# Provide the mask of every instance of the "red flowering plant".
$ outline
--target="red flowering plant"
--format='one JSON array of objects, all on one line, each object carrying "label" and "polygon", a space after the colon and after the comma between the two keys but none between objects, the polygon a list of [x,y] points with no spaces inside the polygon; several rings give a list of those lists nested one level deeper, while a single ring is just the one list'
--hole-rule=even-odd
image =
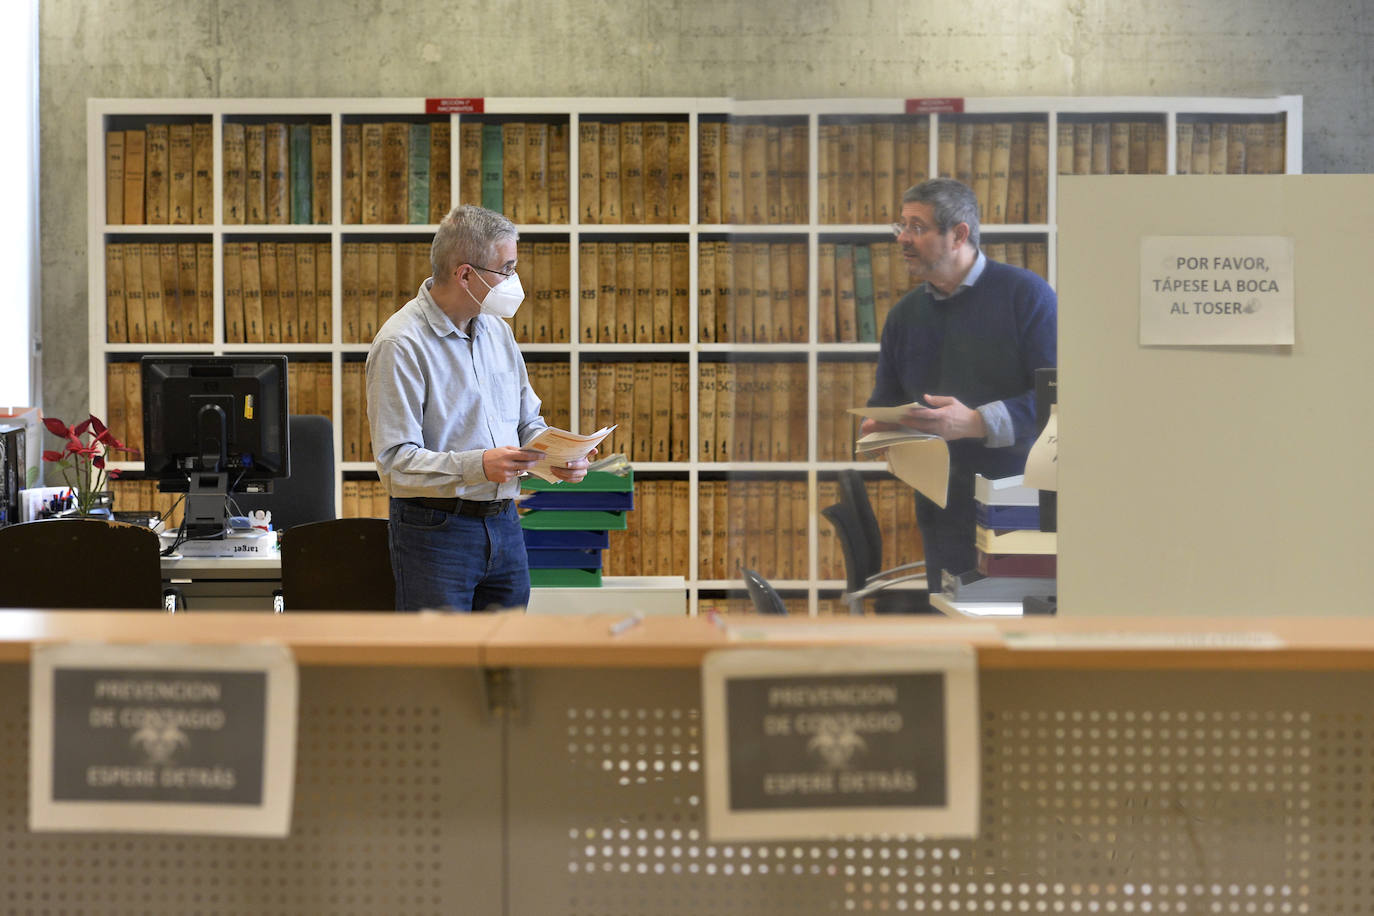
[{"label": "red flowering plant", "polygon": [[101,420],[91,414],[87,419],[74,426],[68,426],[57,418],[46,417],[43,422],[50,433],[64,440],[63,450],[44,450],[43,460],[57,464],[62,470],[64,482],[73,490],[77,515],[88,515],[95,508],[108,480],[119,477],[119,469],[106,467],[106,453],[115,451],[138,457],[139,453],[117,440]]}]

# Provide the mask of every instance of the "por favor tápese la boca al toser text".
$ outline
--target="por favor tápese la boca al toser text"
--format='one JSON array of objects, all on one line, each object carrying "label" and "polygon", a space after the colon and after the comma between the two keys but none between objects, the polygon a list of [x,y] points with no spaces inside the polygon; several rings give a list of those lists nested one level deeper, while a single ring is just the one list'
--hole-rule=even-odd
[{"label": "por favor t\u00e1pese la boca al toser text", "polygon": [[[1189,276],[1170,276],[1152,278],[1154,291],[1161,293],[1231,294],[1282,292],[1278,282],[1272,278],[1255,275],[1268,273],[1269,267],[1264,256],[1180,256],[1175,259],[1174,269],[1181,272],[1191,272]],[[1217,299],[1194,299],[1173,302],[1169,311],[1171,315],[1218,316],[1252,314],[1257,308],[1257,302]],[[1219,276],[1197,276],[1202,272],[1225,272]]]}]

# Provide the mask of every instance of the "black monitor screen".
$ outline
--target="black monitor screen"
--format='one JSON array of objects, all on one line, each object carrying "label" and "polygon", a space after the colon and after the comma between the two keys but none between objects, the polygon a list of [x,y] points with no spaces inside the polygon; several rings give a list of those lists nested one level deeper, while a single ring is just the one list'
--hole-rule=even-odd
[{"label": "black monitor screen", "polygon": [[142,357],[142,371],[145,474],[158,479],[162,490],[186,490],[194,473],[223,473],[228,490],[262,490],[271,479],[289,476],[287,357],[279,356],[154,355]]}]

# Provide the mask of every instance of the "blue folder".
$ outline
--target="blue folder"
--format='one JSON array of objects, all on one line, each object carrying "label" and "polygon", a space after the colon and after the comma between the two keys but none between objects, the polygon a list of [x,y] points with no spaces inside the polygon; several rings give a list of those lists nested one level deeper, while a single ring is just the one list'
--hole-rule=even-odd
[{"label": "blue folder", "polygon": [[586,491],[570,489],[566,490],[541,490],[529,496],[521,502],[521,507],[525,509],[588,510],[605,511],[628,511],[633,509],[633,492]]},{"label": "blue folder", "polygon": [[603,530],[543,530],[523,529],[524,538],[527,548],[546,548],[605,549],[609,547],[609,534]]},{"label": "blue folder", "polygon": [[978,503],[976,507],[977,524],[990,529],[1001,530],[1039,530],[1040,522],[1039,506],[1003,506]]},{"label": "blue folder", "polygon": [[528,565],[532,569],[600,569],[602,565],[602,554],[600,550],[590,550],[547,548],[527,548]]}]

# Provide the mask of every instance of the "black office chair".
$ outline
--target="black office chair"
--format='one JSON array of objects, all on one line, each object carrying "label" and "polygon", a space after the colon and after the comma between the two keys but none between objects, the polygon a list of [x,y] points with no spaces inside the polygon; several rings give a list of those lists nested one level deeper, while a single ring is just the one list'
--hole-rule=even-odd
[{"label": "black office chair", "polygon": [[315,415],[291,415],[289,419],[291,477],[274,481],[272,494],[241,494],[233,497],[238,509],[245,513],[255,510],[271,511],[273,529],[283,531],[304,523],[335,519],[335,478],[332,422],[327,417]]},{"label": "black office chair", "polygon": [[179,590],[162,588],[159,536],[152,530],[140,525],[89,518],[67,518],[34,521],[0,528],[0,608],[174,610],[182,606]]},{"label": "black office chair", "polygon": [[388,520],[378,518],[343,518],[297,525],[285,530],[281,539],[281,565],[282,587],[273,608],[277,611],[392,611],[395,607],[395,588],[388,541]]},{"label": "black office chair", "polygon": [[928,593],[914,590],[885,591],[896,584],[924,578],[924,563],[907,564],[893,571],[881,571],[881,544],[876,550],[865,534],[864,525],[854,504],[843,500],[823,509],[822,513],[834,526],[844,555],[846,574],[846,592],[840,597],[849,607],[851,614],[862,614],[865,600],[873,597],[875,613],[929,613]]},{"label": "black office chair", "polygon": [[860,473],[852,468],[839,471],[837,477],[840,501],[852,505],[862,539],[866,544],[866,551],[877,558],[878,567],[867,578],[871,580],[892,575],[901,572],[908,572],[926,568],[924,561],[917,561],[884,570],[880,568],[883,554],[883,539],[882,530],[872,506],[867,488]]},{"label": "black office chair", "polygon": [[771,615],[786,615],[787,611],[784,602],[779,594],[767,580],[754,570],[746,568],[743,572],[743,576],[755,613]]}]

